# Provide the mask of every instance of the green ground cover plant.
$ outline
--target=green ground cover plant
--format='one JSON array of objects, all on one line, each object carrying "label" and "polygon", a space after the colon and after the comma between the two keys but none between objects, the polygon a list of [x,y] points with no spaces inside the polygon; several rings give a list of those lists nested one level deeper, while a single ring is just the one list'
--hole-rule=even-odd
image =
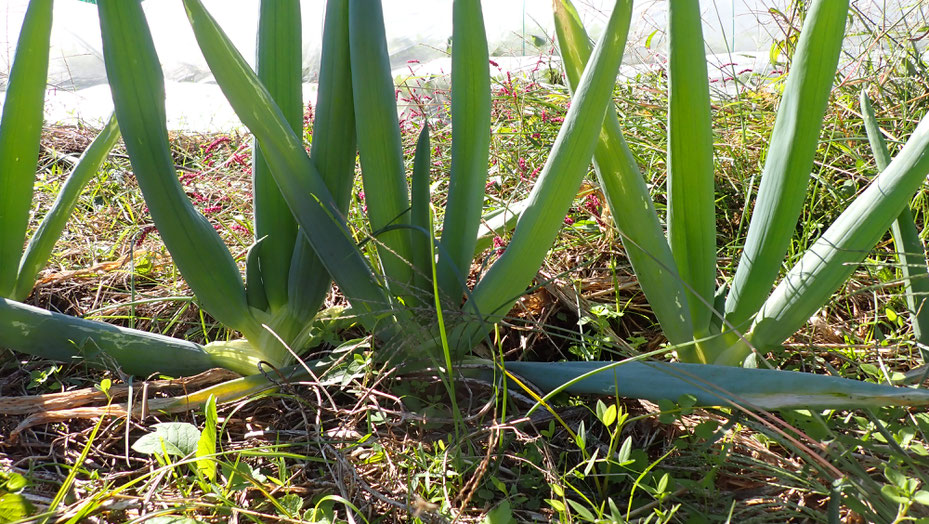
[{"label": "green ground cover plant", "polygon": [[[674,192],[668,189],[665,201],[657,205],[627,206],[621,199],[624,182],[633,188],[633,197],[644,199],[637,202],[650,203],[653,201],[638,166],[619,134],[609,138],[609,146],[597,149],[594,139],[609,135],[610,119],[607,119],[607,131],[594,130],[587,133],[588,147],[576,156],[564,171],[554,160],[551,165],[541,166],[528,200],[513,208],[524,209],[512,237],[500,229],[500,236],[510,238],[497,263],[507,261],[497,272],[497,280],[481,280],[477,287],[467,292],[463,276],[471,272],[470,256],[463,267],[455,267],[453,252],[444,244],[455,242],[444,235],[434,243],[429,190],[433,182],[427,178],[428,152],[432,152],[433,141],[425,131],[417,136],[412,175],[412,190],[404,207],[403,197],[407,194],[404,156],[409,147],[404,147],[401,122],[396,118],[392,79],[384,77],[383,61],[378,66],[356,65],[360,60],[352,59],[351,3],[343,4],[348,10],[342,12],[340,24],[327,19],[327,31],[348,30],[343,36],[342,57],[338,60],[342,70],[341,83],[332,92],[356,94],[354,71],[344,71],[345,64],[364,69],[363,74],[372,74],[379,66],[381,73],[357,81],[359,90],[373,90],[367,101],[380,98],[384,104],[391,104],[387,112],[377,103],[367,108],[353,101],[339,100],[339,104],[316,106],[312,143],[308,160],[302,157],[302,104],[287,101],[286,85],[293,86],[293,68],[291,66],[289,79],[278,84],[285,87],[280,93],[270,89],[264,94],[259,86],[272,86],[274,74],[266,70],[266,77],[262,79],[262,58],[258,66],[257,79],[253,79],[241,58],[221,50],[231,51],[231,46],[224,44],[215,27],[196,2],[187,2],[191,19],[200,24],[199,32],[216,37],[204,47],[215,46],[216,60],[225,60],[222,70],[238,72],[249,81],[227,80],[234,88],[241,88],[242,103],[260,117],[253,120],[253,129],[259,141],[254,154],[253,176],[255,177],[255,236],[257,241],[246,258],[246,282],[241,283],[240,265],[217,234],[213,224],[194,216],[199,214],[197,202],[191,203],[185,191],[174,185],[176,155],[172,154],[167,132],[163,130],[163,106],[158,103],[157,69],[127,57],[116,57],[114,68],[122,73],[123,88],[136,95],[150,89],[152,104],[136,104],[129,95],[121,103],[117,94],[117,115],[120,103],[128,106],[126,117],[120,117],[120,124],[126,137],[139,137],[127,143],[127,150],[156,226],[199,302],[233,333],[241,332],[247,340],[213,342],[206,345],[143,334],[136,330],[99,326],[82,319],[72,319],[37,312],[34,309],[13,302],[4,302],[7,319],[40,327],[42,338],[35,338],[32,342],[17,341],[19,349],[44,348],[46,356],[73,361],[75,333],[80,333],[83,343],[77,351],[82,357],[93,359],[96,356],[105,364],[138,374],[164,369],[165,361],[155,362],[147,356],[153,351],[173,351],[170,364],[187,367],[168,371],[170,374],[189,374],[218,364],[246,374],[267,365],[282,369],[294,359],[288,348],[301,352],[317,340],[319,329],[332,330],[334,328],[312,323],[329,287],[329,275],[324,270],[335,277],[340,289],[353,306],[351,322],[358,322],[363,329],[376,335],[373,353],[353,353],[351,360],[365,366],[371,365],[373,361],[365,360],[374,356],[374,362],[387,360],[408,372],[416,372],[417,366],[410,366],[409,361],[417,357],[426,362],[425,366],[441,369],[447,385],[452,381],[468,384],[469,377],[449,373],[456,367],[462,354],[483,339],[491,321],[504,320],[504,315],[529,284],[552,242],[537,245],[532,227],[526,227],[525,224],[546,224],[538,227],[549,230],[553,238],[564,227],[566,212],[573,214],[572,208],[582,178],[587,172],[585,155],[594,156],[604,199],[609,202],[644,291],[667,338],[682,360],[738,364],[751,353],[754,345],[759,349],[771,349],[771,344],[761,344],[762,339],[751,327],[746,332],[716,315],[715,324],[710,320],[703,331],[693,328],[695,318],[705,314],[707,319],[714,318],[713,309],[695,309],[689,305],[690,296],[699,297],[698,288],[690,284],[678,269],[673,241],[666,243],[658,214],[653,211],[665,205],[669,210],[673,208]],[[870,405],[883,408],[886,404],[920,402],[921,391],[915,389],[891,389],[876,384],[852,383],[813,375],[786,374],[782,372],[748,371],[733,366],[687,365],[677,367],[635,363],[575,362],[554,364],[550,362],[503,363],[507,370],[540,386],[545,391],[557,391],[568,381],[567,392],[590,392],[590,390],[610,395],[644,397],[662,401],[661,410],[671,416],[667,421],[682,421],[691,415],[694,404],[688,395],[695,395],[698,405],[712,405],[733,400],[755,407]],[[561,519],[604,520],[623,518],[627,520],[638,514],[633,510],[657,502],[655,514],[661,520],[672,520],[677,510],[674,505],[664,506],[662,501],[669,500],[677,488],[675,478],[678,476],[661,469],[662,455],[650,455],[633,448],[632,440],[619,438],[627,419],[622,419],[620,408],[613,408],[613,414],[608,416],[609,406],[597,407],[596,418],[600,422],[594,434],[605,442],[608,453],[602,456],[592,452],[589,426],[568,423],[563,426],[556,425],[556,419],[544,431],[554,438],[564,427],[571,436],[571,472],[555,480],[539,480],[540,484],[551,486],[552,496],[543,503]],[[483,136],[487,126],[479,124],[471,137],[469,131],[459,140],[457,131],[451,137],[451,170],[456,173],[479,171],[478,180],[453,186],[457,194],[479,194],[476,216],[480,217],[487,182],[483,178],[487,171],[486,157],[471,164],[455,162],[455,156],[474,161],[475,151],[492,153],[490,142],[494,139],[488,134]],[[876,508],[858,507],[859,512],[876,511],[880,515],[896,512],[901,518],[919,501],[919,468],[909,465],[904,458],[893,461],[885,474],[892,487],[886,489],[890,502],[874,502]],[[131,4],[101,4],[101,11],[121,22],[112,24],[114,33],[106,38],[144,39],[145,35],[140,14]],[[848,489],[811,482],[805,487],[823,500],[851,500],[855,493],[881,493],[882,487],[863,473]],[[293,172],[312,173],[315,168],[323,178],[323,164],[342,168],[331,172],[342,172],[342,177],[335,177],[334,185],[322,190],[322,185],[306,191],[304,187],[317,182],[304,180],[287,182],[290,186],[277,181],[287,169],[275,171],[275,165],[292,163],[308,170],[294,169]],[[267,475],[257,470],[235,473],[238,458],[227,463],[221,461],[226,470],[221,477],[227,483],[219,490],[219,498],[231,506],[234,502],[225,498],[239,487],[235,482],[237,475],[247,484],[258,487]],[[332,145],[327,137],[347,137],[349,142],[357,134],[363,177],[364,203],[368,206],[367,212],[350,208],[355,153],[353,144],[334,139],[337,145]],[[291,504],[273,495],[265,499],[283,519],[297,516],[312,521],[320,520],[322,513],[330,514],[340,511],[324,501],[310,513],[308,508],[296,508],[302,515],[292,510]],[[293,31],[293,12],[279,6],[280,11],[268,6],[262,18],[265,40],[279,36],[286,41],[289,32],[278,27],[267,29],[276,23],[284,24]],[[647,220],[633,222],[656,232],[654,236],[643,236],[643,242],[650,241],[658,247],[645,249],[630,232],[635,227],[621,225],[621,220],[630,220],[619,216],[619,210],[643,207],[649,215]],[[267,375],[255,375],[238,383],[248,387],[238,388],[233,383],[221,386],[215,391],[222,398],[223,391],[228,393],[227,400],[281,382],[269,381]],[[581,49],[578,56],[583,56],[583,46],[587,43],[568,4],[562,4],[558,10],[561,32],[574,31],[573,45]],[[472,235],[456,236],[465,245],[456,247],[461,252],[473,253],[480,246],[476,225],[448,226],[455,218],[446,206],[443,231],[452,226],[472,230]],[[189,470],[202,485],[180,474],[176,488],[190,494],[198,490],[215,493],[215,487],[198,475],[197,466]],[[887,431],[881,420],[887,420],[886,412],[875,422],[866,417],[843,422],[851,430],[883,434]],[[432,511],[430,504],[438,504],[444,511],[450,503],[441,491],[433,491],[428,482],[414,487],[425,497],[424,507]],[[683,301],[668,301],[673,293],[658,293],[659,299],[649,289],[643,277],[649,270],[656,270],[653,281],[677,289]],[[450,398],[450,403],[462,400],[448,395],[434,392],[425,395],[420,409],[430,409],[439,414],[444,410],[438,398]],[[670,131],[665,139],[673,151],[675,97],[675,75],[671,74],[668,98],[671,112]],[[201,242],[201,235],[193,236],[179,218],[174,225],[170,220],[185,216],[192,217],[204,237],[215,235],[215,240]],[[616,479],[625,479],[631,482],[631,491],[625,491],[623,497],[610,496],[607,488]],[[424,450],[418,460],[426,472],[439,467],[434,450]],[[595,467],[616,475],[616,479],[601,483],[584,477]],[[527,269],[519,259],[520,245],[528,245],[540,262],[530,263]],[[564,116],[569,128],[573,116],[580,121],[586,119],[577,98]],[[864,258],[897,215],[886,212],[887,224],[869,245],[854,252]],[[362,133],[345,129],[346,126],[356,127],[356,122],[336,117],[349,110],[357,114],[358,127],[373,135],[363,139]],[[663,307],[691,321],[668,327],[667,317],[658,311]],[[807,412],[808,419],[799,425],[804,430],[814,435],[817,428],[817,412]],[[375,22],[373,28],[369,19],[355,21],[362,35],[376,34],[380,30]],[[486,105],[491,115],[490,100],[482,95],[484,86],[477,90],[473,99],[465,96],[468,104]],[[172,464],[167,453],[162,457],[166,461],[160,472],[179,472],[188,467],[186,463]],[[469,369],[494,370],[489,363],[472,360],[460,365],[464,373]],[[912,442],[905,437],[906,425],[892,429],[902,436],[882,437],[887,446],[892,442]],[[602,98],[605,101],[613,91],[612,73],[603,74]],[[697,440],[716,442],[717,433],[706,424]],[[497,313],[475,315],[468,307],[484,300],[489,309],[478,309]],[[625,158],[619,160],[595,156],[604,149],[621,152]],[[339,226],[323,228],[322,232],[303,234],[320,221],[328,221]],[[636,264],[635,257],[639,256],[641,261],[660,259],[660,256],[671,255],[668,264]],[[907,176],[905,178],[918,178],[902,163],[889,172]],[[707,215],[707,205],[712,205],[714,198],[704,199],[692,213]],[[566,51],[572,44],[568,43],[573,37],[563,34],[560,43],[567,62],[571,61]],[[396,206],[375,211],[380,195],[395,194],[383,199]],[[364,46],[372,42],[362,42],[358,54],[369,59],[376,51]],[[317,235],[316,245],[329,249],[324,257],[314,255],[313,235]],[[464,8],[464,1],[455,8],[464,11],[462,17],[472,23],[478,18]],[[77,514],[101,510],[96,499]],[[307,195],[317,195],[317,202],[287,202]],[[832,80],[831,73],[826,86],[819,85],[821,98],[827,97]],[[709,136],[709,119],[688,117],[685,122],[703,121],[706,127],[703,132]],[[617,372],[598,375],[592,373],[606,366],[615,366]],[[461,114],[472,115],[474,111],[456,112],[452,103],[452,127]],[[57,341],[62,353],[49,354],[49,341]],[[275,111],[278,107],[283,116],[283,105],[291,107],[287,118],[278,118]],[[164,197],[163,208],[152,204],[152,194]],[[492,489],[501,492],[508,498],[515,495],[491,482]],[[197,248],[185,256],[174,255],[185,246]],[[575,76],[579,77],[585,57],[575,62]],[[575,172],[575,181],[556,177],[564,172]],[[322,375],[331,363],[313,368],[313,374]],[[807,16],[807,25],[816,20],[816,16],[828,16],[814,11]],[[592,372],[588,379],[571,383],[568,379]],[[768,431],[763,425],[743,419],[738,423],[755,424],[759,431]],[[562,135],[555,139],[556,144],[574,144]],[[691,111],[703,105],[695,102],[683,103]],[[817,129],[819,116],[809,117],[809,110],[796,110],[805,117],[817,120]],[[706,104],[706,117],[710,114],[709,97],[699,97]],[[384,173],[394,170],[387,184],[380,178]],[[259,210],[261,199],[271,199],[264,211]],[[851,274],[856,268],[843,262],[842,269]],[[408,224],[398,223],[398,217],[409,214]],[[356,367],[349,380],[364,376]],[[540,188],[560,188],[547,196]],[[802,392],[796,397],[784,396],[783,391]],[[371,124],[382,119],[391,121],[388,126]],[[245,309],[230,297],[243,297]],[[547,199],[559,200],[558,205],[546,206]],[[622,25],[621,17],[615,14],[612,23]],[[691,49],[686,40],[677,42],[684,49]],[[770,376],[772,382],[763,383],[757,377]],[[710,385],[722,386],[725,392],[714,391]],[[541,460],[537,455],[522,457],[525,460]],[[819,471],[829,471],[829,465],[819,464]],[[700,149],[684,147],[685,153],[690,154]],[[137,48],[126,42],[116,48]],[[475,69],[482,69],[480,60],[473,60]],[[287,268],[287,279],[282,279],[281,267]],[[409,354],[410,339],[418,342]],[[336,371],[346,377],[344,369],[336,365]],[[842,464],[854,472],[855,463]],[[260,160],[266,157],[268,165],[261,168]],[[572,75],[569,62],[567,71],[569,84]],[[509,388],[519,390],[515,382],[509,382]],[[612,162],[619,174],[609,172]],[[786,383],[776,384],[777,377],[783,377]],[[411,389],[410,396],[419,396],[421,393]],[[112,496],[104,490],[101,500]],[[153,53],[140,53],[152,60]],[[205,403],[208,393],[198,396]],[[694,222],[683,220],[682,228]],[[228,288],[224,282],[239,282]],[[260,100],[253,108],[248,101]],[[224,82],[222,74],[217,74],[218,82]],[[498,309],[491,307],[499,302],[504,304]],[[364,179],[366,162],[369,180]],[[669,179],[674,177],[674,169],[669,170]],[[359,238],[362,240],[360,249],[355,247]],[[486,500],[496,500],[493,492]],[[461,217],[475,212],[462,211]],[[516,268],[510,276],[507,267]],[[475,490],[475,496],[488,496]],[[263,140],[271,145],[262,149]],[[495,472],[490,478],[497,478],[501,473]],[[612,57],[618,66],[619,55]],[[453,77],[453,101],[456,91]],[[467,203],[469,196],[462,197],[462,202]],[[907,197],[899,197],[904,206]],[[364,220],[360,228],[355,220]],[[322,209],[324,215],[312,214]],[[50,324],[36,324],[39,319]],[[576,97],[584,91],[578,87]],[[917,422],[909,425],[921,429]],[[267,57],[281,54],[268,52]],[[283,137],[276,145],[273,139]],[[450,186],[448,200],[453,198]],[[898,455],[909,458],[909,452]],[[384,95],[389,86],[390,97]],[[279,246],[265,250],[263,246]],[[342,508],[346,511],[351,509],[347,504]],[[693,24],[685,28],[694,31]],[[672,49],[675,31],[672,29]],[[800,198],[806,198],[806,188]],[[712,234],[715,254],[715,234]],[[517,291],[508,290],[503,283]],[[687,30],[679,30],[687,37]],[[295,62],[291,54],[288,62]],[[834,12],[834,23],[839,11]],[[691,213],[685,208],[680,213]],[[799,45],[796,54],[804,48]],[[721,307],[715,311],[725,313]],[[334,129],[337,123],[343,128]],[[148,160],[154,167],[145,165]],[[372,453],[382,452],[372,448]],[[204,460],[202,454],[196,460]],[[411,465],[415,457],[409,457]],[[372,267],[369,260],[377,263]],[[690,18],[681,14],[683,20]],[[288,188],[281,190],[279,184]],[[794,75],[798,65],[791,72]],[[778,115],[778,121],[785,117]],[[827,428],[826,434],[834,428]]]}]

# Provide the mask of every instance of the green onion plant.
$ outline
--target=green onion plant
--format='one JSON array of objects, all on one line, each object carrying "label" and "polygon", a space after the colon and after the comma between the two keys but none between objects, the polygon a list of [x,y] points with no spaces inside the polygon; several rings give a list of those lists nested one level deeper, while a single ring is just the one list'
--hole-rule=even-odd
[{"label": "green onion plant", "polygon": [[[914,335],[924,362],[929,362],[929,310],[925,303],[929,294],[929,267],[927,267],[925,249],[919,237],[919,233],[908,204],[902,210],[891,226],[891,232],[904,285],[904,296]],[[869,142],[876,165],[879,171],[885,170],[891,162],[890,154],[878,124],[867,92],[863,90],[860,95],[860,106]]]},{"label": "green onion plant", "polygon": [[53,0],[40,0],[29,3],[18,41],[0,125],[0,297],[22,301],[31,293],[36,275],[46,263],[84,187],[97,172],[120,135],[115,120],[112,116],[100,133],[76,163],[61,188],[57,198],[24,249],[40,146],[52,20]]},{"label": "green onion plant", "polygon": [[[138,1],[99,0],[99,9],[106,67],[118,122],[134,172],[164,243],[203,309],[244,338],[202,345],[46,312],[3,298],[0,305],[1,345],[62,360],[81,358],[100,365],[116,365],[132,374],[185,374],[220,365],[249,376],[266,367],[290,367],[320,331],[322,302],[333,281],[350,303],[352,319],[373,334],[379,357],[403,368],[432,366],[448,373],[464,358],[517,375],[547,391],[589,392],[672,400],[689,393],[708,406],[738,403],[761,408],[874,406],[890,404],[929,404],[929,392],[791,372],[737,367],[758,361],[755,350],[773,350],[833,294],[886,231],[929,171],[929,124],[923,122],[900,153],[784,278],[774,286],[800,211],[849,11],[847,0],[815,0],[807,16],[781,102],[742,259],[724,302],[716,308],[713,147],[709,94],[698,0],[669,2],[669,120],[667,236],[611,102],[631,20],[632,0],[618,0],[597,44],[592,46],[569,0],[554,1],[558,40],[574,100],[528,199],[482,218],[490,133],[489,59],[480,0],[454,0],[452,7],[451,167],[447,207],[440,235],[434,233],[429,194],[429,133],[426,125],[417,144],[410,185],[404,162],[380,0],[329,0],[326,7],[318,98],[309,155],[301,138],[301,20],[298,0],[261,0],[256,71],[250,67],[199,0],[182,0],[197,42],[227,100],[254,136],[255,240],[247,256],[245,278],[219,236],[183,193],[171,158],[165,121],[164,81],[152,37]],[[680,362],[495,363],[467,357],[527,290],[556,237],[592,159],[640,283]],[[371,234],[359,246],[346,220],[357,159],[360,164]],[[475,252],[485,248],[489,232],[511,228],[513,237],[504,253],[469,288],[466,284]],[[0,203],[0,224],[29,212],[4,189]],[[36,64],[28,57],[48,52],[39,43],[20,47],[16,63]],[[1,138],[0,161],[21,157],[8,132]],[[14,78],[17,88],[38,93],[41,82]],[[5,238],[0,253],[4,257],[21,241]],[[0,272],[0,291],[11,287],[12,277]],[[30,9],[50,5],[50,0],[32,0]]]},{"label": "green onion plant", "polygon": [[[660,322],[682,361],[726,365],[757,364],[757,351],[771,351],[800,328],[815,311],[824,305],[871,249],[878,242],[929,172],[929,119],[924,119],[895,160],[878,159],[882,172],[782,278],[776,282],[805,198],[823,119],[841,49],[848,12],[848,1],[814,0],[809,7],[780,102],[743,250],[733,279],[716,288],[715,251],[712,146],[707,78],[697,0],[669,2],[669,64],[668,237],[665,245],[656,214],[636,166],[622,138],[620,123],[611,115],[606,119],[594,163],[611,208],[618,209],[617,225],[627,243],[635,273]],[[570,1],[556,2],[556,27],[569,82],[574,86],[590,52],[587,36]],[[640,255],[639,248],[659,243]],[[677,278],[662,278],[670,270]]]}]

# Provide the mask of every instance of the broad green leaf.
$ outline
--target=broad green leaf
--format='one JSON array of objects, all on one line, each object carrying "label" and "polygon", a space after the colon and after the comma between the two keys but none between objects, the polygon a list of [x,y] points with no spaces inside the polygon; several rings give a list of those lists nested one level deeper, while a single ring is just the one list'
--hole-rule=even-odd
[{"label": "broad green leaf", "polygon": [[482,522],[482,524],[514,524],[517,522],[513,516],[512,509],[508,501],[505,500],[489,511],[487,513]]},{"label": "broad green leaf", "polygon": [[13,472],[9,473],[3,472],[0,477],[4,477],[3,488],[9,491],[20,491],[29,485],[29,481],[23,475]]},{"label": "broad green leaf", "polygon": [[200,437],[200,431],[192,424],[180,422],[168,422],[153,424],[154,431],[142,436],[131,445],[132,449],[139,453],[147,455],[158,455],[165,454],[177,457],[184,457],[191,455],[197,451],[197,444]]},{"label": "broad green leaf", "polygon": [[221,463],[222,476],[226,479],[226,490],[239,491],[252,487],[267,480],[267,477],[258,470],[245,462],[240,461],[231,464],[227,462]]},{"label": "broad green leaf", "polygon": [[[694,336],[687,300],[680,276],[676,274],[676,266],[644,178],[622,135],[621,125],[615,111],[608,109],[594,154],[594,166],[617,227],[623,236],[625,248],[638,280],[669,341],[674,345],[689,342]],[[591,53],[591,45],[577,12],[569,0],[555,2],[555,23],[559,46],[570,88],[575,89]]]},{"label": "broad green leaf", "polygon": [[36,275],[47,262],[58,239],[80,196],[81,192],[91,178],[96,174],[119,137],[118,125],[113,115],[100,133],[83,153],[61,188],[55,201],[26,247],[19,269],[16,288],[12,298],[16,300],[24,300],[32,290]]},{"label": "broad green leaf", "polygon": [[294,516],[299,517],[304,505],[304,499],[299,495],[295,493],[289,493],[278,499],[278,503],[286,510],[286,515],[293,517]]},{"label": "broad green leaf", "polygon": [[23,495],[19,493],[7,493],[0,493],[0,522],[15,522],[30,516],[35,512],[35,508],[31,502]]},{"label": "broad green leaf", "polygon": [[[299,135],[303,126],[301,9],[299,0],[261,0],[259,15],[256,68],[259,79],[267,89],[293,131]],[[275,311],[287,304],[288,280],[292,255],[297,235],[297,225],[270,172],[259,143],[253,140],[253,160],[252,165],[255,219],[255,239],[263,239],[257,248],[262,282],[269,306]]]},{"label": "broad green leaf", "polygon": [[565,507],[564,503],[556,499],[544,499],[555,511],[562,513],[565,511]]},{"label": "broad green leaf", "polygon": [[395,295],[405,295],[412,280],[410,230],[404,227],[410,223],[408,186],[405,173],[394,86],[389,61],[381,0],[349,0],[349,29],[352,82],[359,154],[368,216],[378,247],[378,253],[387,284]]},{"label": "broad green leaf", "polygon": [[573,394],[595,394],[676,402],[682,395],[692,395],[700,406],[731,406],[735,404],[751,409],[781,409],[804,408],[809,409],[877,407],[892,405],[919,406],[929,405],[929,390],[895,387],[824,375],[767,369],[752,369],[718,365],[650,362],[505,362],[505,368],[546,392],[546,399],[561,390]]},{"label": "broad green leaf", "polygon": [[619,449],[616,459],[619,465],[624,465],[630,462],[630,458],[632,449],[632,435],[626,437]]},{"label": "broad green leaf", "polygon": [[452,126],[451,167],[447,203],[441,239],[444,250],[439,254],[438,277],[440,289],[454,305],[459,303],[473,258],[475,239],[483,207],[490,141],[490,118],[491,102],[488,46],[480,0],[453,0],[453,19],[451,89],[451,112]]},{"label": "broad green leaf", "polygon": [[[668,83],[669,87],[668,164],[667,188],[668,210],[668,239],[680,276],[687,288],[687,302],[690,309],[693,328],[697,337],[708,333],[714,300],[716,269],[716,247],[713,142],[711,123],[708,79],[699,0],[676,0],[668,3],[669,35]],[[693,349],[677,351],[683,361],[703,361]]]},{"label": "broad green leaf", "polygon": [[888,499],[893,502],[897,504],[905,504],[909,502],[908,497],[898,488],[894,486],[890,485],[885,485],[881,487],[881,493]]},{"label": "broad green leaf", "polygon": [[596,520],[593,514],[590,510],[580,503],[571,499],[566,499],[566,500],[573,510],[583,521],[588,522],[595,522]]},{"label": "broad green leaf", "polygon": [[[304,149],[302,142],[294,133],[260,81],[199,0],[184,0],[189,20],[202,51],[217,81],[237,115],[258,139],[274,177],[287,203],[317,255],[338,284],[365,326],[373,330],[380,319],[403,314],[398,310],[390,310],[388,298],[373,272],[356,246],[330,191]],[[387,320],[386,327],[393,326],[393,321]]]},{"label": "broad green leaf", "polygon": [[[534,277],[563,223],[563,219],[583,178],[586,174],[611,96],[616,76],[622,57],[631,16],[631,1],[618,1],[604,33],[580,81],[570,108],[550,154],[529,197],[507,249],[476,286],[464,309],[468,313],[474,313],[492,322],[506,314]],[[463,342],[467,345],[473,343],[485,334],[491,325],[477,319],[465,328],[464,341],[457,340],[458,334],[454,334],[453,343]]]},{"label": "broad green leaf", "polygon": [[779,284],[758,313],[750,334],[750,341],[761,350],[775,347],[801,327],[853,273],[858,265],[886,232],[929,173],[929,117],[924,117],[903,148],[886,169],[873,179],[871,183],[804,254]]},{"label": "broad green leaf", "polygon": [[612,425],[616,421],[617,415],[617,408],[616,404],[610,404],[610,406],[606,409],[601,418],[601,422],[608,427]]},{"label": "broad green leaf", "polygon": [[17,44],[2,115],[0,119],[0,297],[10,297],[14,290],[28,221],[41,137],[53,6],[53,0],[31,0],[27,9]]},{"label": "broad green leaf", "polygon": [[815,0],[808,9],[781,100],[778,111],[744,248],[726,303],[726,321],[736,329],[744,332],[748,323],[768,295],[778,275],[804,202],[822,123],[841,49],[848,11],[848,0]]},{"label": "broad green leaf", "polygon": [[[326,5],[326,15],[323,32],[323,42],[313,129],[311,156],[324,182],[333,196],[337,208],[343,217],[347,214],[355,174],[356,150],[354,107],[352,92],[348,23],[348,0],[329,0]],[[308,322],[318,311],[329,289],[331,277],[322,274],[326,267],[318,258],[305,237],[301,234],[293,256],[289,281],[290,308],[298,322]]]},{"label": "broad green leaf", "polygon": [[914,494],[913,499],[918,503],[924,506],[929,507],[929,491],[919,490]]},{"label": "broad green leaf", "polygon": [[[905,206],[891,226],[891,231],[904,284],[904,295],[915,339],[923,345],[929,345],[929,307],[926,307],[926,301],[929,296],[929,271],[927,267],[925,249],[922,243],[909,206]],[[860,104],[868,138],[878,171],[884,171],[891,162],[890,155],[877,122],[867,93],[863,90],[860,96]],[[919,348],[925,362],[927,359],[927,349]]]},{"label": "broad green leaf", "polygon": [[263,331],[251,315],[245,297],[245,290],[241,274],[227,247],[210,222],[195,209],[179,183],[171,154],[166,126],[164,80],[151,35],[139,2],[109,0],[98,3],[105,63],[114,101],[116,115],[135,175],[155,224],[176,265],[204,308],[219,321],[252,337]]}]

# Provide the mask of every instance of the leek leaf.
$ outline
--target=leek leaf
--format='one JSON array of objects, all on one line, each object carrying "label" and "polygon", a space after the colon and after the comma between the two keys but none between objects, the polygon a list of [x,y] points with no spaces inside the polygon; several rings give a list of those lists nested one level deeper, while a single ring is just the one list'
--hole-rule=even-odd
[{"label": "leek leaf", "polygon": [[[323,41],[311,151],[311,157],[324,182],[333,196],[338,211],[344,216],[348,209],[355,172],[356,146],[348,29],[348,0],[331,0],[327,2],[323,34]],[[301,234],[293,254],[289,279],[290,308],[297,322],[306,322],[317,313],[328,290],[331,278],[323,273],[325,269],[305,237]]]},{"label": "leek leaf", "polygon": [[[919,233],[909,206],[905,206],[891,226],[891,231],[904,284],[904,295],[915,339],[922,345],[920,349],[924,362],[929,358],[929,311],[925,303],[929,294],[929,271],[927,267],[925,249],[919,237]],[[861,110],[871,148],[879,171],[885,170],[890,163],[890,155],[875,117],[874,112],[866,91],[862,91],[860,97]]]}]

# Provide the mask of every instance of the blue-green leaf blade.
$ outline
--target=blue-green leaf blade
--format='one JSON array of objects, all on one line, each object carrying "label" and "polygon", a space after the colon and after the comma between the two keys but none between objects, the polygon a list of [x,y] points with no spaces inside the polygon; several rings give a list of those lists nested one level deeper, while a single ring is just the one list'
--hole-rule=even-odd
[{"label": "blue-green leaf blade", "polygon": [[453,5],[453,24],[451,90],[452,133],[450,182],[442,233],[443,252],[439,254],[440,262],[437,268],[440,289],[455,304],[460,299],[473,257],[479,223],[483,207],[490,141],[490,115],[491,109],[489,55],[480,0],[454,0]]},{"label": "blue-green leaf blade", "polygon": [[902,149],[887,168],[872,180],[870,184],[800,258],[765,302],[755,319],[749,338],[760,350],[775,347],[801,327],[853,273],[858,265],[887,231],[929,173],[929,117],[924,117]]},{"label": "blue-green leaf blade", "polygon": [[[303,123],[301,10],[299,0],[262,0],[260,6],[256,64],[257,74],[295,133],[301,133]],[[268,304],[273,312],[288,303],[288,281],[291,260],[297,236],[297,225],[271,174],[260,145],[254,140],[252,166],[256,239],[263,239],[257,247],[261,277]]]},{"label": "blue-green leaf blade", "polygon": [[[687,299],[694,331],[700,337],[708,332],[714,300],[716,271],[716,244],[713,145],[708,79],[699,0],[676,0],[669,3],[669,59],[668,74],[669,96],[668,173],[667,182],[668,216],[668,239],[679,273],[687,289]],[[696,361],[696,355],[682,352],[680,357]]]},{"label": "blue-green leaf blade", "polygon": [[505,369],[534,384],[547,394],[560,390],[575,394],[595,394],[646,399],[654,402],[665,400],[676,402],[682,395],[693,395],[701,406],[741,406],[751,409],[810,409],[884,407],[890,405],[929,406],[929,390],[895,387],[811,373],[702,364],[645,362],[505,362]]},{"label": "blue-green leaf blade", "polygon": [[[356,152],[355,122],[351,75],[348,14],[348,0],[330,0],[326,5],[323,40],[311,151],[311,157],[328,189],[332,193],[337,209],[344,217],[347,213],[355,174]],[[328,290],[331,279],[321,274],[324,267],[302,234],[298,239],[291,263],[289,282],[290,309],[297,319],[309,320],[317,313]]]},{"label": "blue-green leaf blade", "polygon": [[726,301],[726,321],[742,332],[768,295],[778,275],[805,198],[822,123],[841,49],[848,11],[848,0],[817,0],[811,4],[806,16],[780,103],[743,252]]},{"label": "blue-green leaf blade", "polygon": [[[926,301],[929,296],[929,269],[926,262],[926,254],[910,208],[906,206],[891,226],[891,231],[902,277],[904,281],[904,295],[915,339],[924,346],[929,347],[929,307],[926,307]],[[870,146],[879,172],[885,170],[892,160],[876,119],[867,93],[863,90],[860,95],[861,109]],[[921,348],[923,359],[927,360],[927,350]]]},{"label": "blue-green leaf blade", "polygon": [[396,288],[392,294],[404,295],[412,281],[410,230],[404,227],[410,223],[410,209],[409,190],[405,172],[394,86],[390,67],[381,0],[349,0],[349,12],[352,84],[355,109],[357,138],[368,217],[378,245],[378,254],[389,287]]},{"label": "blue-green leaf blade", "polygon": [[[412,262],[414,267],[413,288],[417,294],[428,294],[432,289],[432,262],[431,258],[433,237],[432,214],[430,192],[431,151],[429,129],[428,124],[424,124],[417,141],[415,150],[411,189]],[[475,235],[475,244],[477,239]]]}]

